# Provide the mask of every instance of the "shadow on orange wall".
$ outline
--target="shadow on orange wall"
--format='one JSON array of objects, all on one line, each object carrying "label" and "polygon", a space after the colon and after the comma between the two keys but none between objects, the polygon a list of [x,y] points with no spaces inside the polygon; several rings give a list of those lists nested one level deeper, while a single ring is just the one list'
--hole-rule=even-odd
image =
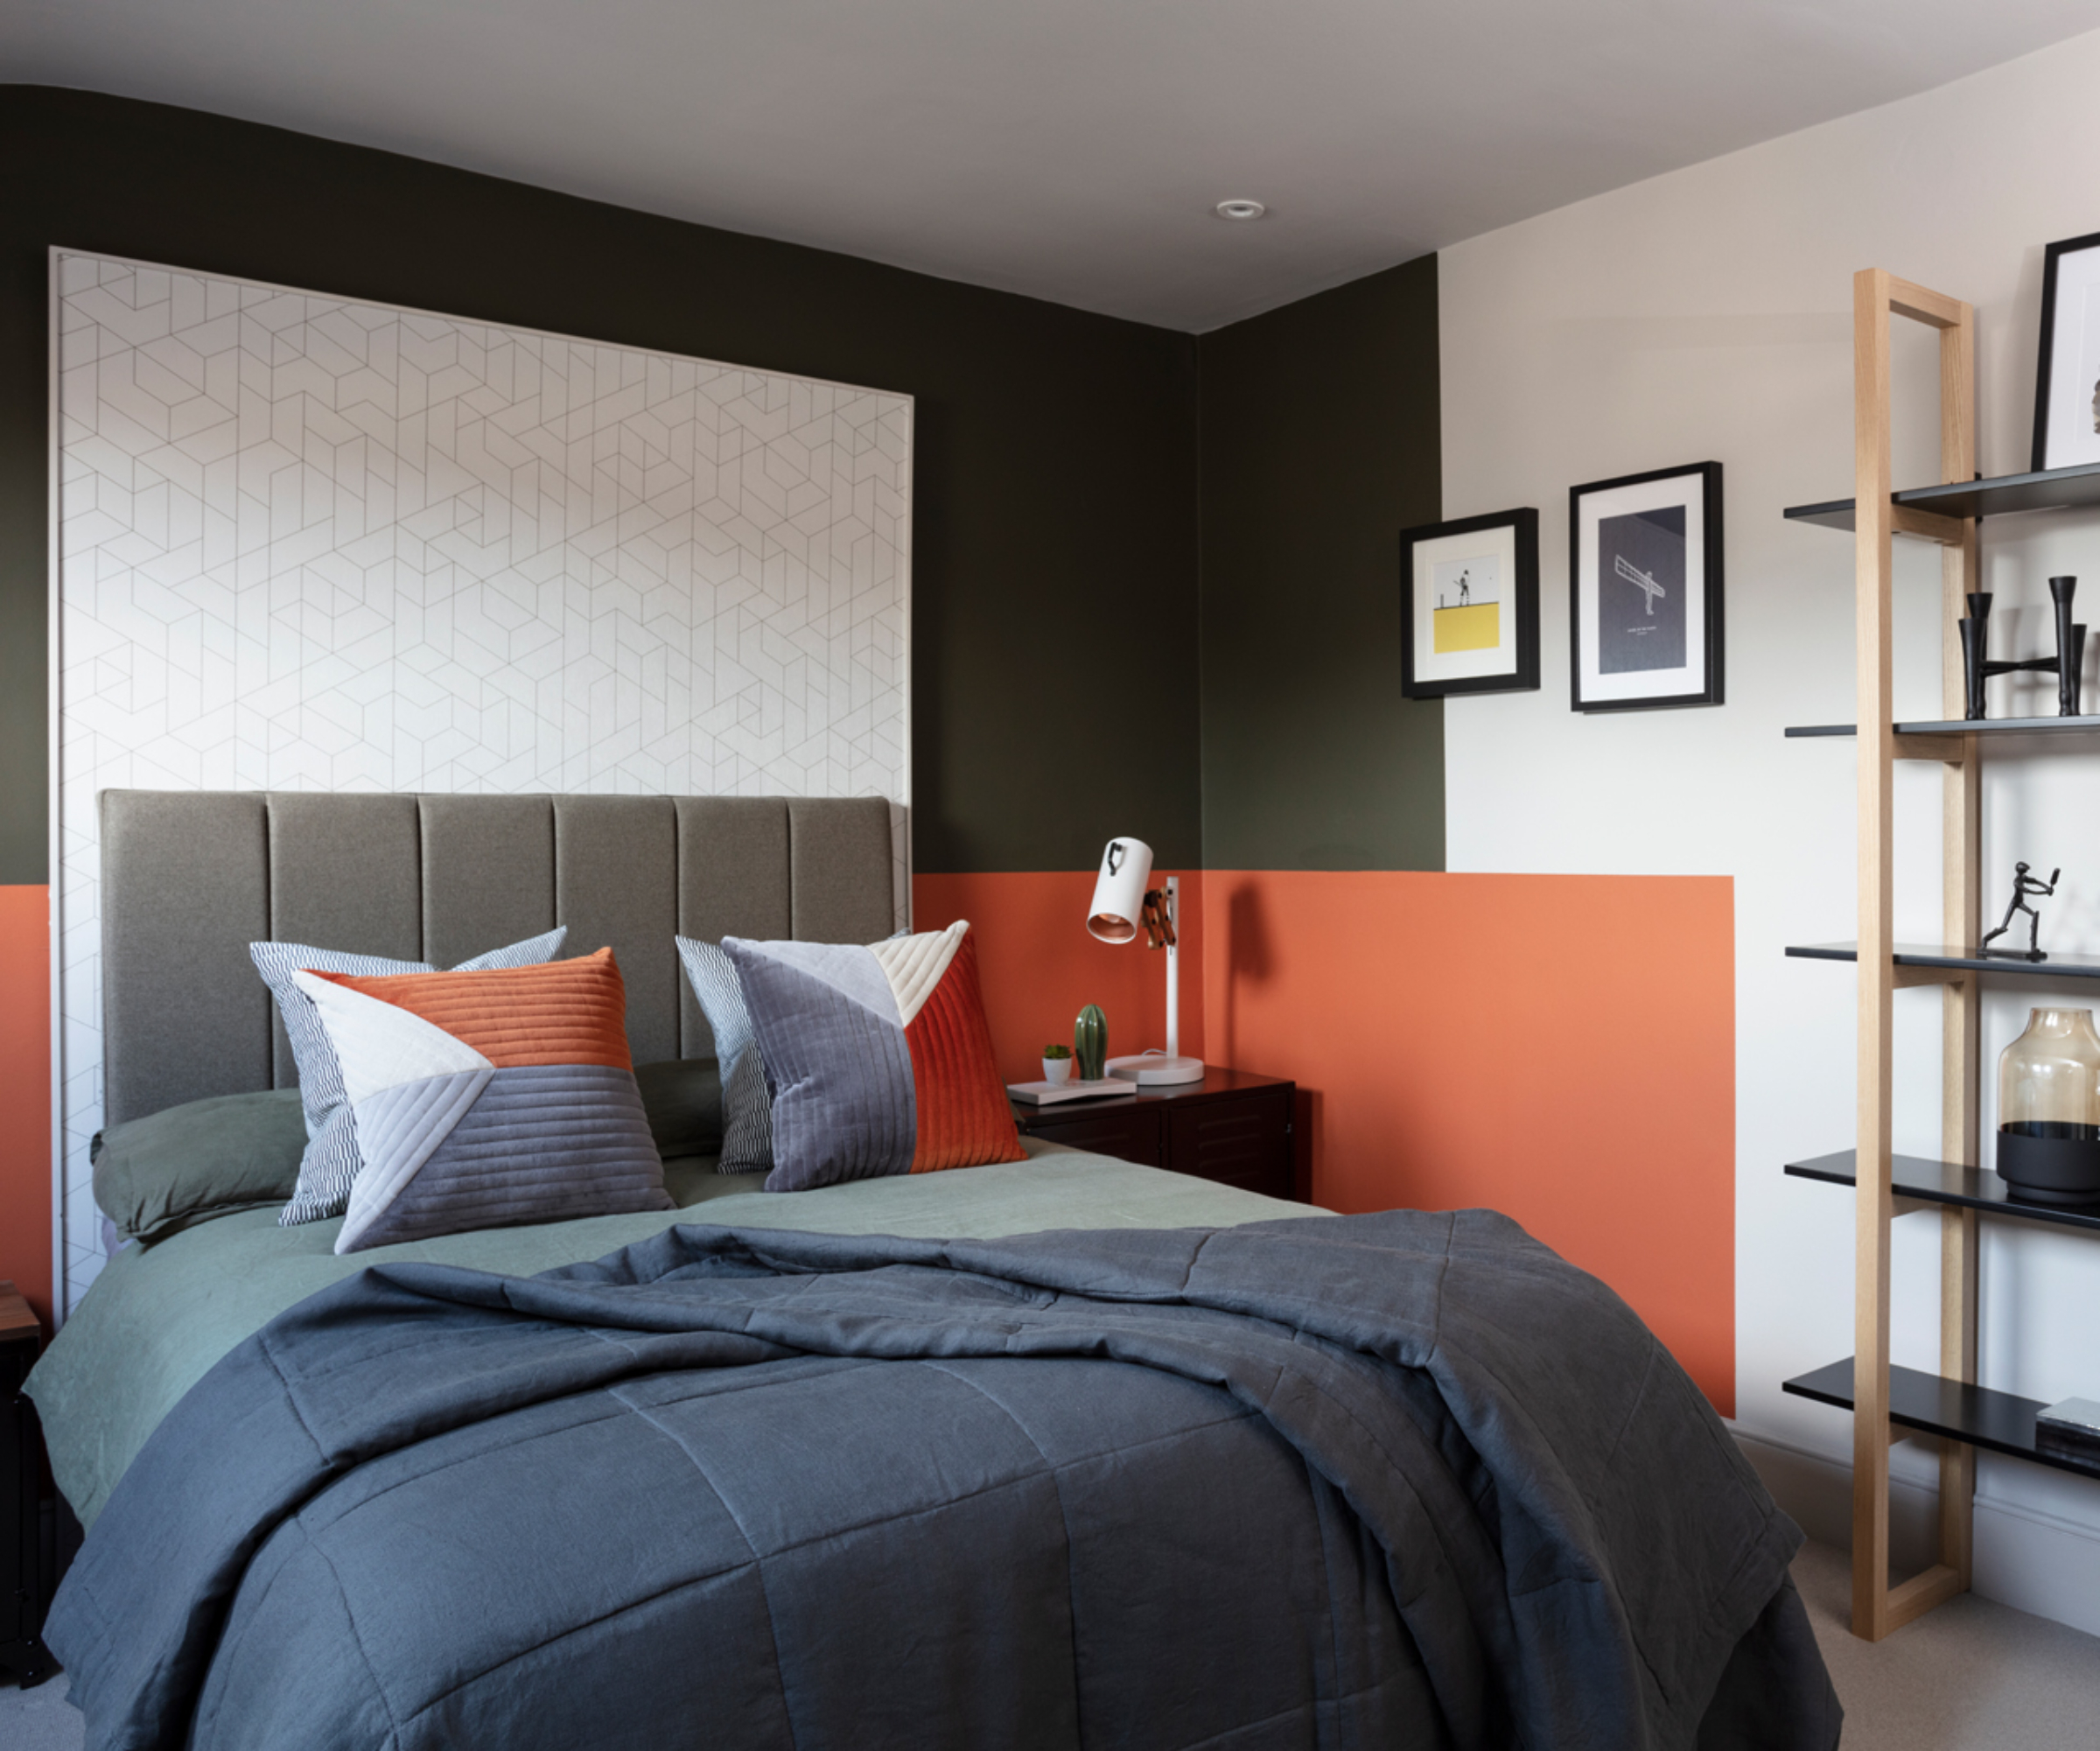
[{"label": "shadow on orange wall", "polygon": [[52,1313],[51,1107],[48,889],[39,886],[0,886],[0,1278],[14,1280],[49,1327]]},{"label": "shadow on orange wall", "polygon": [[1208,937],[1205,977],[1208,1041],[1219,1061],[1297,1081],[1310,1092],[1312,1197],[1336,1210],[1493,1207],[1612,1286],[1647,1320],[1724,1415],[1734,1411],[1733,886],[1727,878],[1576,877],[1385,872],[1209,872],[1204,878],[1204,911],[1222,925]]},{"label": "shadow on orange wall", "polygon": [[[1107,1019],[1110,1054],[1165,1047],[1166,956],[1135,944],[1114,946],[1099,943],[1084,928],[1096,872],[915,874],[913,880],[914,928],[940,929],[962,917],[972,922],[986,1007],[1001,1075],[1008,1082],[1040,1080],[1041,1047],[1051,1041],[1070,1044],[1076,1015],[1087,1002],[1099,1005]],[[1200,1056],[1204,1037],[1201,878],[1183,875],[1180,961],[1182,1049]]]}]

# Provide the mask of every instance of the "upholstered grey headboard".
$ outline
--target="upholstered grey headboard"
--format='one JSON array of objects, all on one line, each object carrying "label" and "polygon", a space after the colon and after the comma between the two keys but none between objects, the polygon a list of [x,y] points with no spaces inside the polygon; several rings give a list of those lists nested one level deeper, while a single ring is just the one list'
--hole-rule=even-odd
[{"label": "upholstered grey headboard", "polygon": [[101,795],[102,969],[106,1122],[116,1124],[192,1099],[294,1084],[295,1065],[246,944],[268,938],[449,966],[489,949],[567,924],[566,956],[611,945],[626,979],[630,1042],[636,1062],[712,1054],[711,1035],[677,968],[673,933],[713,940],[727,935],[872,942],[892,931],[894,908],[890,805],[881,799],[107,791]]}]

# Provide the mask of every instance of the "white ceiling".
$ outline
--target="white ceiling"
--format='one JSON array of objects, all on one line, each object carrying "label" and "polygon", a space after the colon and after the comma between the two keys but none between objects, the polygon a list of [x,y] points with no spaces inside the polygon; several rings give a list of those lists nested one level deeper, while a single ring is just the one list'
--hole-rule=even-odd
[{"label": "white ceiling", "polygon": [[[682,219],[810,244],[1118,315],[1199,332],[1580,198],[1928,88],[2100,25],[2097,0],[8,0],[0,9],[0,80],[77,86],[198,108],[415,155]],[[1267,219],[1235,225],[1211,215],[1218,200],[1244,195],[1269,204]]]}]

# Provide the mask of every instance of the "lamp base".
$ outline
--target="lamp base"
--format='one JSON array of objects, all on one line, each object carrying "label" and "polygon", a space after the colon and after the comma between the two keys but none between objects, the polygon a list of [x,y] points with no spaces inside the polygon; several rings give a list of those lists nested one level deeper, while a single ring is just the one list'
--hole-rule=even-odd
[{"label": "lamp base", "polygon": [[1105,1068],[1107,1075],[1131,1082],[1141,1087],[1181,1084],[1202,1081],[1206,1068],[1202,1060],[1188,1056],[1172,1056],[1154,1052],[1108,1059]]}]

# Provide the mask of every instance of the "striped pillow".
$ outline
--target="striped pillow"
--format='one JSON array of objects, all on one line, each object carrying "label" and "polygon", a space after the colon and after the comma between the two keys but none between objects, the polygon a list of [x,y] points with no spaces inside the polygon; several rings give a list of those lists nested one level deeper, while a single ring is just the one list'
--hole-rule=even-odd
[{"label": "striped pillow", "polygon": [[735,966],[720,946],[677,935],[674,940],[687,977],[713,1033],[723,1093],[723,1139],[718,1171],[735,1173],[766,1171],[774,1166],[771,1098],[761,1054],[755,1048],[752,1025]]},{"label": "striped pillow", "polygon": [[634,1076],[624,1024],[626,991],[611,949],[577,959],[509,970],[373,977],[298,970],[294,982],[311,1000],[341,1068],[358,1156],[337,1254],[459,1230],[673,1208],[662,1185],[662,1168]]},{"label": "striped pillow", "polygon": [[[288,1227],[342,1214],[355,1170],[356,1151],[340,1068],[312,1003],[294,981],[300,970],[374,976],[426,973],[436,970],[427,963],[334,951],[290,942],[250,942],[249,955],[276,1002],[295,1061],[309,1140],[300,1167],[298,1186],[278,1220]],[[558,955],[565,939],[565,925],[464,962],[456,971],[501,969],[548,962]]]},{"label": "striped pillow", "polygon": [[866,947],[725,938],[722,948],[734,965],[771,1089],[774,1162],[765,1189],[793,1192],[844,1180],[1025,1159],[996,1063],[967,922],[940,932],[896,937]]}]

